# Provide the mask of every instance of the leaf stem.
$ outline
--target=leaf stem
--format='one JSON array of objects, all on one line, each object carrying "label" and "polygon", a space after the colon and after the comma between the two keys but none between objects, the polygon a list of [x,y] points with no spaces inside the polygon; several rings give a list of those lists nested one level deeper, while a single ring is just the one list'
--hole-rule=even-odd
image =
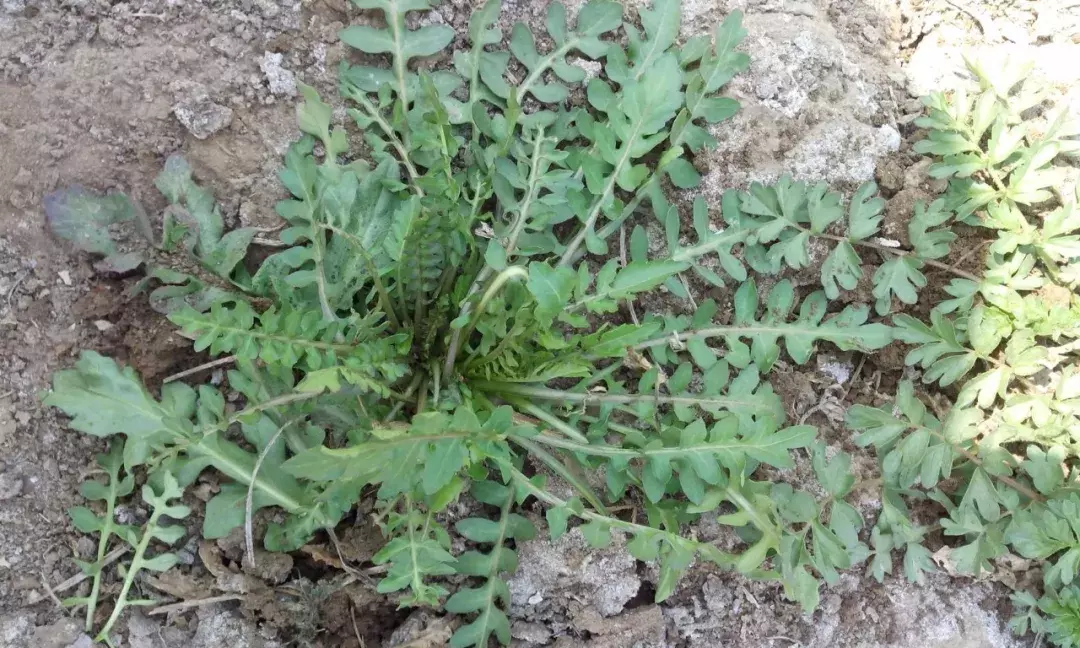
[{"label": "leaf stem", "polygon": [[[930,266],[950,272],[955,275],[979,283],[983,280],[976,275],[959,269],[945,263],[932,259],[922,257],[909,250],[893,248],[863,240],[855,240],[850,238],[824,233],[817,233],[809,232],[813,235],[838,242],[846,242],[857,246],[904,257],[913,257]],[[800,227],[804,231],[810,232],[804,228]]]},{"label": "leaf stem", "polygon": [[566,41],[561,45],[557,47],[548,54],[540,58],[536,65],[517,88],[517,99],[519,103],[524,101],[526,94],[530,91],[532,86],[539,80],[540,76],[550,69],[554,61],[566,55],[572,49],[577,46],[579,39],[572,37],[568,37]]},{"label": "leaf stem", "polygon": [[556,430],[562,433],[571,439],[579,443],[589,444],[589,440],[573,426],[540,407],[521,399],[515,399],[514,404],[520,410],[546,423]]},{"label": "leaf stem", "polygon": [[[703,548],[709,548],[708,558],[716,563],[718,558],[729,564],[734,564],[735,560],[731,555],[717,550],[713,545],[683,538],[665,530],[625,521],[621,519],[589,510],[584,509],[579,512],[574,512],[575,516],[588,522],[595,521],[634,535],[641,534],[657,534],[670,538],[674,536],[699,551]],[[508,461],[502,460],[498,463],[507,471],[513,481],[523,490],[541,502],[554,507],[567,507],[567,502],[545,490],[540,488]]]},{"label": "leaf stem", "polygon": [[806,336],[833,342],[838,340],[857,344],[861,337],[855,329],[838,328],[832,331],[819,327],[806,327],[795,324],[779,323],[775,324],[740,325],[719,326],[688,330],[680,332],[664,332],[662,336],[636,344],[632,347],[636,352],[668,344],[674,341],[685,342],[692,339],[733,336],[751,336],[761,334],[784,336]]},{"label": "leaf stem", "polygon": [[156,528],[162,512],[161,507],[154,507],[143,533],[133,555],[132,561],[127,570],[122,587],[110,616],[96,637],[94,641],[107,641],[109,632],[127,606],[127,597],[136,575],[142,568],[145,553],[153,536],[152,530]]},{"label": "leaf stem", "polygon": [[721,397],[681,396],[643,396],[635,394],[585,393],[567,391],[535,386],[484,380],[471,380],[470,385],[479,390],[530,397],[539,399],[588,404],[599,403],[631,404],[642,402],[651,402],[661,404],[690,405],[701,407],[721,407],[727,409],[746,407],[753,408],[765,413],[772,409],[760,402]]},{"label": "leaf stem", "polygon": [[418,185],[420,174],[410,159],[405,145],[379,111],[367,98],[362,92],[350,92],[349,97],[361,105],[369,117],[377,124],[396,151],[411,180],[410,188],[418,197],[422,197],[426,194]]},{"label": "leaf stem", "polygon": [[537,129],[531,158],[527,192],[519,206],[517,216],[509,234],[505,250],[507,261],[516,250],[517,243],[528,219],[528,213],[532,203],[539,191],[539,168],[542,157],[541,152],[542,146],[545,140],[543,126]]},{"label": "leaf stem", "polygon": [[510,439],[528,452],[532,456],[538,459],[565,481],[578,491],[595,509],[604,514],[608,514],[607,509],[599,497],[586,482],[573,473],[561,462],[557,456],[550,453],[531,439],[515,436]]},{"label": "leaf stem", "polygon": [[[701,452],[716,454],[723,453],[745,453],[747,448],[760,448],[772,445],[768,443],[756,443],[751,441],[733,440],[729,442],[710,442],[684,446],[669,446],[650,448],[629,448],[613,445],[584,444],[546,434],[540,434],[530,437],[523,437],[542,444],[592,456],[637,458],[644,459],[652,457],[668,457],[675,458]],[[520,435],[511,434],[507,437],[516,442]]]},{"label": "leaf stem", "polygon": [[85,632],[91,632],[97,604],[99,599],[102,573],[109,540],[114,528],[116,498],[118,497],[119,475],[119,467],[115,466],[117,470],[108,472],[109,482],[103,526],[100,532],[95,570],[90,593],[87,598],[87,606],[85,624]]},{"label": "leaf stem", "polygon": [[984,470],[987,474],[1020,493],[1029,499],[1036,502],[1044,502],[1046,499],[1039,494],[1010,477],[1006,475],[995,474],[985,470],[983,461],[975,454],[969,450],[951,441],[940,432],[931,428],[923,426],[912,426],[908,429],[916,429],[920,427],[927,430],[931,434],[943,442],[948,444],[959,453],[963,455],[966,459]]},{"label": "leaf stem", "polygon": [[256,479],[262,464],[282,433],[288,428],[305,417],[305,414],[291,419],[280,426],[259,454],[252,470],[252,478],[248,486],[245,501],[245,511],[244,532],[246,552],[244,564],[250,567],[255,567],[255,554],[252,525],[253,509],[253,503]]},{"label": "leaf stem", "polygon": [[631,156],[644,120],[639,119],[635,122],[631,132],[624,141],[622,154],[614,167],[608,180],[603,190],[596,198],[584,222],[583,226],[564,251],[558,263],[558,267],[565,267],[571,263],[577,250],[586,239],[588,234],[594,227],[604,205],[613,193],[618,178],[623,168],[631,158]]},{"label": "leaf stem", "polygon": [[[387,0],[392,10],[384,11],[388,25],[391,29],[394,46],[393,59],[394,70],[398,85],[399,99],[402,109],[402,113],[407,119],[408,109],[408,98],[406,78],[406,61],[402,49],[404,25],[404,12],[399,9],[397,0]],[[409,132],[406,127],[403,131],[403,141],[406,149],[409,149]]]}]

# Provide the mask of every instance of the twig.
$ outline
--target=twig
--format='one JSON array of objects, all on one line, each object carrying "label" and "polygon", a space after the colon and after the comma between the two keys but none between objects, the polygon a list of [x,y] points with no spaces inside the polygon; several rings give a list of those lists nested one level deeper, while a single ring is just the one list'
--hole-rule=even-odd
[{"label": "twig", "polygon": [[350,565],[343,555],[336,533],[332,527],[326,527],[325,529],[334,547],[343,570],[350,575],[355,576],[357,580],[371,586],[372,582],[366,573]]},{"label": "twig", "polygon": [[63,604],[54,591],[49,585],[43,571],[39,572],[40,581],[48,596],[56,603],[57,607],[63,610],[64,608]]},{"label": "twig", "polygon": [[28,270],[20,276],[15,282],[9,290],[6,296],[6,306],[10,309],[11,305],[11,301],[14,293],[30,274]]},{"label": "twig", "polygon": [[[80,573],[64,581],[53,588],[53,592],[62,592],[81,583],[90,577],[84,573]],[[121,546],[106,555],[102,561],[101,566],[103,568],[113,563],[129,551],[131,547],[125,546]]]},{"label": "twig", "polygon": [[840,404],[843,404],[855,383],[856,380],[860,374],[866,359],[866,354],[861,354],[860,360],[856,368],[849,379],[849,383],[847,387],[844,391],[839,400]]},{"label": "twig", "polygon": [[987,41],[994,41],[998,39],[999,35],[998,30],[990,17],[986,14],[969,7],[962,5],[955,0],[945,0],[946,3],[967,14],[975,20]]},{"label": "twig", "polygon": [[[995,474],[987,472],[987,474],[1015,490],[1031,500],[1037,502],[1046,502],[1044,497],[1008,476]],[[920,426],[945,443],[949,444],[954,449],[970,461],[981,468],[984,466],[983,462],[977,455],[957,444],[950,441],[940,432],[924,426]]]},{"label": "twig", "polygon": [[156,607],[147,613],[149,615],[162,615],[211,604],[241,599],[242,597],[237,594],[224,594],[200,599],[188,600]]},{"label": "twig", "polygon": [[349,610],[350,608],[350,615],[353,629],[359,645],[359,648],[365,648],[366,644],[360,633],[356,622],[355,615],[355,606],[350,600]]},{"label": "twig", "polygon": [[255,567],[255,556],[252,525],[253,496],[258,473],[264,460],[285,429],[306,416],[302,415],[291,419],[281,425],[260,453],[254,465],[245,500],[245,512],[244,531],[246,552],[244,562],[248,567]]},{"label": "twig", "polygon": [[846,242],[850,244],[882,252],[887,252],[896,256],[911,256],[928,265],[940,269],[948,271],[960,277],[976,282],[981,282],[980,277],[968,272],[961,270],[950,265],[933,259],[927,259],[919,257],[909,250],[905,250],[900,248],[892,248],[866,241],[857,241],[846,237],[822,233],[814,235],[838,242]]},{"label": "twig", "polygon": [[167,384],[205,370],[232,363],[237,359],[235,355],[229,355],[188,369],[168,376],[163,380],[163,384]]}]

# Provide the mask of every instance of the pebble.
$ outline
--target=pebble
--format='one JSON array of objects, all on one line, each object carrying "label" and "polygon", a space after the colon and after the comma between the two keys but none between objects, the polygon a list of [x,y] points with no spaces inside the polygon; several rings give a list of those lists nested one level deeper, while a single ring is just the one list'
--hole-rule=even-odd
[{"label": "pebble", "polygon": [[271,94],[282,96],[295,96],[297,89],[295,75],[290,71],[282,67],[283,53],[265,52],[260,64],[261,71],[265,74]]},{"label": "pebble", "polygon": [[15,498],[21,494],[23,489],[23,479],[17,475],[10,473],[0,474],[0,501],[4,501]]},{"label": "pebble", "polygon": [[193,136],[200,140],[206,139],[230,125],[233,117],[233,110],[204,98],[191,101],[184,101],[174,106],[173,111],[177,118]]}]

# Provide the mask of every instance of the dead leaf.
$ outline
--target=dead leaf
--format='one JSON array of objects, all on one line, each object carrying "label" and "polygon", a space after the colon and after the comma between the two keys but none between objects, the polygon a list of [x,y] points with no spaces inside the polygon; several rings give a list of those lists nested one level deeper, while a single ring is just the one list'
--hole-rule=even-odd
[{"label": "dead leaf", "polygon": [[947,546],[943,546],[931,555],[932,560],[944,571],[951,577],[963,576],[970,577],[972,575],[962,573],[957,570],[954,562],[951,557],[952,548]]},{"label": "dead leaf", "polygon": [[260,592],[268,589],[264,582],[257,578],[233,571],[225,565],[218,548],[213,542],[203,541],[199,547],[199,555],[205,567],[216,578],[216,587],[223,592],[230,593],[245,593]]},{"label": "dead leaf", "polygon": [[230,573],[221,558],[220,551],[213,542],[207,541],[202,541],[199,546],[199,556],[203,564],[206,568],[213,576],[218,577]]},{"label": "dead leaf", "polygon": [[317,562],[337,569],[343,569],[342,563],[327,545],[306,544],[299,549]]},{"label": "dead leaf", "polygon": [[149,576],[147,580],[151,587],[178,599],[187,600],[205,598],[211,596],[214,586],[207,580],[198,578],[188,573],[183,573],[173,568],[156,576]]},{"label": "dead leaf", "polygon": [[626,350],[626,357],[624,360],[624,365],[631,369],[635,369],[644,372],[653,368],[653,364],[648,359],[645,355],[640,353],[629,346]]}]

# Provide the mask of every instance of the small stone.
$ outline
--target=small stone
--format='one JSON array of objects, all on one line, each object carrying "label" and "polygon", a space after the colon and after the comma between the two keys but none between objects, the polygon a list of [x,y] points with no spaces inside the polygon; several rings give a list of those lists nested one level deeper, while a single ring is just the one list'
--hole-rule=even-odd
[{"label": "small stone", "polygon": [[80,625],[71,618],[63,618],[52,624],[36,628],[33,635],[31,645],[37,648],[68,648],[73,644],[83,635]]},{"label": "small stone", "polygon": [[287,579],[293,568],[294,562],[290,554],[280,553],[273,553],[256,550],[255,567],[244,566],[244,571],[273,584],[281,584]]},{"label": "small stone", "polygon": [[177,118],[196,139],[206,139],[230,125],[233,117],[233,111],[229,108],[213,102],[205,98],[201,98],[193,100],[182,102],[173,107],[173,111]]},{"label": "small stone", "polygon": [[97,330],[101,332],[106,332],[115,327],[115,325],[105,320],[95,320],[94,325]]},{"label": "small stone", "polygon": [[515,638],[530,644],[544,645],[550,642],[553,633],[543,624],[517,620],[513,622],[511,629],[511,636]]},{"label": "small stone", "polygon": [[89,636],[85,634],[81,634],[77,639],[65,648],[93,648],[93,640]]},{"label": "small stone", "polygon": [[75,549],[78,556],[85,559],[90,557],[92,555],[96,548],[95,542],[88,536],[82,535],[76,542]]},{"label": "small stone", "polygon": [[255,4],[264,18],[271,18],[277,15],[280,11],[280,9],[274,0],[255,0]]},{"label": "small stone", "polygon": [[0,474],[0,501],[4,501],[15,498],[21,494],[23,489],[23,479],[17,475],[10,473]]},{"label": "small stone", "polygon": [[72,282],[70,272],[66,270],[58,271],[58,275],[63,283],[67,286],[71,286]]},{"label": "small stone", "polygon": [[292,96],[296,94],[296,79],[292,72],[283,68],[282,63],[284,57],[282,53],[265,52],[260,64],[261,71],[265,74],[271,94],[282,96]]},{"label": "small stone", "polygon": [[893,159],[887,159],[877,168],[877,179],[880,186],[885,190],[891,192],[896,192],[903,188],[904,174],[903,169],[899,163]]}]

